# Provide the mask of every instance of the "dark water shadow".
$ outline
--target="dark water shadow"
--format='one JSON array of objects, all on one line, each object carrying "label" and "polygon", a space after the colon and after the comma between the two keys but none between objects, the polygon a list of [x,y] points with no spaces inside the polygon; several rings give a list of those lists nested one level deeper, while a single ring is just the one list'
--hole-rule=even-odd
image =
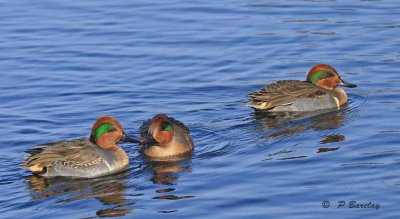
[{"label": "dark water shadow", "polygon": [[27,186],[31,191],[32,200],[37,200],[55,197],[62,198],[55,201],[57,203],[67,203],[94,198],[103,204],[104,208],[96,211],[96,216],[101,217],[106,217],[123,216],[133,211],[131,206],[135,203],[129,203],[126,197],[126,182],[129,176],[129,171],[125,171],[120,173],[93,179],[80,179],[58,178],[46,178],[35,175],[30,175],[26,177],[27,182]]},{"label": "dark water shadow", "polygon": [[[335,130],[339,129],[351,121],[358,113],[358,108],[349,108],[348,106],[344,106],[341,110],[324,110],[309,112],[284,112],[276,113],[256,111],[252,115],[255,120],[260,123],[262,128],[265,133],[263,137],[267,139],[281,139],[301,135],[310,130],[321,132],[328,130]],[[345,133],[335,133],[335,134],[328,132],[328,134],[323,134],[321,140],[317,142],[320,146],[316,153],[334,152],[340,149],[337,145],[329,147],[329,144],[339,142],[345,141],[346,137]],[[286,148],[281,151],[270,154],[267,160],[272,159],[275,155],[290,154],[295,151],[294,150]],[[308,157],[308,156],[304,154],[300,156],[290,156],[277,159],[279,160],[300,159]],[[319,135],[312,134],[312,139]]]},{"label": "dark water shadow", "polygon": [[180,173],[187,172],[191,172],[192,170],[191,164],[192,154],[190,154],[165,158],[151,158],[143,157],[145,168],[145,170],[151,172],[152,176],[150,180],[155,184],[170,185],[175,185],[179,177]]},{"label": "dark water shadow", "polygon": [[145,167],[144,169],[152,173],[152,177],[150,179],[151,183],[167,186],[167,188],[163,189],[159,189],[155,191],[158,195],[152,198],[154,199],[169,200],[176,200],[196,197],[191,195],[178,195],[166,194],[172,192],[176,192],[176,186],[178,183],[178,179],[182,173],[192,172],[192,153],[190,153],[185,155],[165,158],[144,158]]},{"label": "dark water shadow", "polygon": [[272,112],[254,111],[253,118],[260,122],[264,130],[268,132],[265,137],[270,138],[275,138],[294,135],[305,131],[311,129],[319,131],[324,130],[329,130],[336,129],[344,125],[347,121],[348,107],[346,107],[339,110],[322,110],[310,112]]}]

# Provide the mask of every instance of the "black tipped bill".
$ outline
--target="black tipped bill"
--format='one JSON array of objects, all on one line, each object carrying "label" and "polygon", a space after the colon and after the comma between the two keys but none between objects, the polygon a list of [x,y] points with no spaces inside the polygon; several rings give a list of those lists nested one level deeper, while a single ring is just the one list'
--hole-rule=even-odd
[{"label": "black tipped bill", "polygon": [[340,84],[339,85],[344,87],[353,88],[357,87],[357,85],[347,82],[343,81],[345,80],[340,79]]},{"label": "black tipped bill", "polygon": [[122,136],[121,141],[126,142],[134,143],[139,144],[143,143],[139,140],[137,139],[135,139],[130,137],[125,134],[123,134],[123,138]]}]

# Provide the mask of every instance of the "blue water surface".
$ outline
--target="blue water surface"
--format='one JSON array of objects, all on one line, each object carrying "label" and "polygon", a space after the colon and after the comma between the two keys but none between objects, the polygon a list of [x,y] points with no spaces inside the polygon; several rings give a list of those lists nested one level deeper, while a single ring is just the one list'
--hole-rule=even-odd
[{"label": "blue water surface", "polygon": [[[398,218],[400,199],[400,61],[400,5],[398,1],[331,0],[311,1],[251,0],[207,1],[116,0],[112,1],[21,0],[0,2],[0,132],[2,136],[0,140],[0,218],[86,218],[119,216],[129,218]],[[174,162],[151,162],[138,154],[136,145],[122,144],[130,156],[130,168],[126,172],[93,180],[45,180],[17,167],[28,155],[24,151],[39,144],[88,136],[93,122],[101,115],[112,115],[120,120],[130,135],[137,136],[139,126],[157,113],[165,113],[180,120],[190,127],[196,148],[190,158]],[[318,62],[334,65],[345,80],[358,84],[356,89],[348,89],[349,106],[341,110],[303,119],[275,120],[256,113],[245,105],[248,94],[276,80],[293,79],[304,80],[309,69]],[[350,208],[350,200],[362,204],[380,204],[379,208]],[[346,206],[338,208],[338,201],[346,201]]]}]

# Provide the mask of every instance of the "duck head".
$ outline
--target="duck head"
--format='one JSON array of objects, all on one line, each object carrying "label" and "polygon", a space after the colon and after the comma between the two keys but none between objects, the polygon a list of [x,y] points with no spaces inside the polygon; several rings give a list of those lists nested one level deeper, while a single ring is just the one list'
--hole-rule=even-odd
[{"label": "duck head", "polygon": [[346,87],[353,88],[357,87],[357,85],[350,83],[346,82],[342,79],[341,78],[337,71],[331,66],[326,64],[319,64],[315,66],[308,73],[306,81],[314,84],[323,88],[331,90],[335,89],[337,86],[341,86]]},{"label": "duck head", "polygon": [[163,114],[158,114],[150,120],[144,123],[141,128],[141,137],[143,140],[140,144],[145,147],[142,147],[144,154],[150,157],[168,157],[183,154],[193,150],[193,142],[191,138],[189,133],[189,129],[182,123],[174,119]]},{"label": "duck head", "polygon": [[140,142],[138,140],[131,138],[126,135],[122,126],[119,121],[114,118],[110,116],[103,116],[98,119],[92,127],[90,139],[93,143],[106,150],[115,151],[119,149],[117,144],[122,141],[136,143]]}]

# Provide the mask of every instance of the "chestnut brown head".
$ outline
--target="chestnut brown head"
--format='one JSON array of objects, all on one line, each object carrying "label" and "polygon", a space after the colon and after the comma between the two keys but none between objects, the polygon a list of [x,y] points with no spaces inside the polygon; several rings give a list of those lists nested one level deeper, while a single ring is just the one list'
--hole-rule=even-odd
[{"label": "chestnut brown head", "polygon": [[122,126],[119,121],[114,118],[110,116],[101,116],[95,123],[92,127],[91,135],[90,140],[102,148],[106,150],[115,151],[119,148],[117,144],[121,141],[131,142],[134,143],[138,143],[138,141],[129,137],[125,134]]},{"label": "chestnut brown head", "polygon": [[337,71],[332,66],[325,64],[319,64],[315,66],[308,73],[306,81],[327,89],[331,89],[330,90],[334,89],[338,86],[342,86],[352,88],[358,87],[354,84],[353,84],[346,82],[342,79],[341,78]]}]

